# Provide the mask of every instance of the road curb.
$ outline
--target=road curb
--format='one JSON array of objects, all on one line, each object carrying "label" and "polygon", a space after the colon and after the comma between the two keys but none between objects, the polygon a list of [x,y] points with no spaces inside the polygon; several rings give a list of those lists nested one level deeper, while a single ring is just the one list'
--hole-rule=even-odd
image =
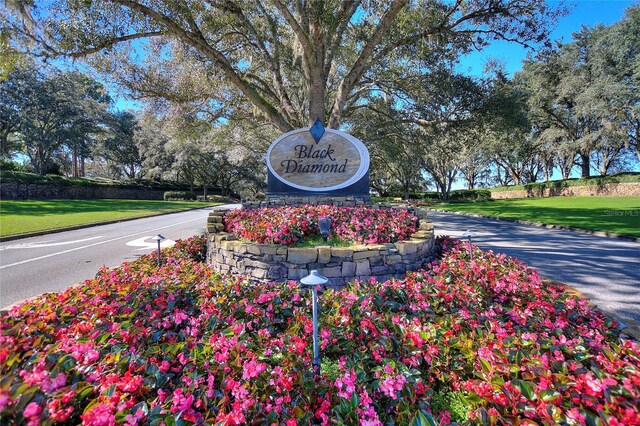
[{"label": "road curb", "polygon": [[97,226],[124,222],[141,219],[162,216],[196,210],[218,207],[219,205],[215,206],[203,207],[196,207],[177,211],[154,214],[144,216],[99,222],[85,224],[62,228],[53,229],[15,235],[5,236],[0,237],[0,242],[4,242],[33,237],[81,229]]},{"label": "road curb", "polygon": [[521,224],[539,227],[543,227],[549,229],[554,229],[573,232],[582,234],[634,242],[640,242],[640,237],[635,237],[624,234],[620,234],[602,231],[597,231],[580,228],[536,222],[515,219],[505,218],[495,216],[470,213],[441,210],[430,208],[426,208],[427,211],[451,214],[480,218],[484,218]]}]

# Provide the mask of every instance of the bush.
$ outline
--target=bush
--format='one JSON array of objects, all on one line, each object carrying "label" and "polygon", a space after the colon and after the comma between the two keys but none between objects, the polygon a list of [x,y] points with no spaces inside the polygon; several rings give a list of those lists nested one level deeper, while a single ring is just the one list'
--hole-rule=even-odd
[{"label": "bush", "polygon": [[491,192],[486,189],[476,189],[474,190],[457,190],[451,191],[450,196],[450,200],[455,201],[483,201],[487,200],[491,198]]},{"label": "bush", "polygon": [[163,197],[165,201],[195,201],[197,197],[194,192],[186,191],[166,191]]},{"label": "bush", "polygon": [[404,200],[400,197],[386,196],[388,197],[372,196],[370,200],[374,203],[402,203]]},{"label": "bush", "polygon": [[137,179],[138,180],[116,180],[98,177],[70,177],[51,174],[44,175],[22,171],[21,169],[15,170],[1,168],[0,173],[0,182],[5,183],[34,184],[51,185],[83,186],[96,187],[94,186],[133,189],[152,189],[157,190],[180,191],[189,190],[189,185],[166,181]]},{"label": "bush", "polygon": [[[476,189],[474,190],[455,190],[449,192],[449,201],[481,201],[491,199],[491,191],[484,189]],[[443,199],[441,192],[425,192],[423,193],[417,193],[413,195],[426,201],[442,201]]]},{"label": "bush", "polygon": [[227,204],[234,203],[237,201],[229,197],[221,195],[207,195],[206,199],[203,195],[198,195],[197,197],[197,201],[204,201]]},{"label": "bush", "polygon": [[338,424],[398,425],[447,424],[456,420],[464,424],[580,424],[639,425],[640,349],[635,341],[620,339],[615,323],[589,307],[589,303],[564,293],[562,287],[543,284],[537,274],[513,258],[475,249],[473,262],[463,244],[451,244],[440,262],[398,281],[352,283],[342,291],[326,290],[320,297],[321,377],[313,377],[311,296],[296,283],[251,283],[241,278],[221,275],[191,258],[191,252],[201,252],[201,243],[188,242],[163,251],[166,264],[158,268],[153,254],[114,269],[102,269],[95,278],[58,294],[48,294],[14,308],[0,320],[0,424],[179,424],[279,425]]},{"label": "bush", "polygon": [[24,167],[14,162],[5,160],[4,159],[0,159],[0,172],[17,171],[21,171]]}]

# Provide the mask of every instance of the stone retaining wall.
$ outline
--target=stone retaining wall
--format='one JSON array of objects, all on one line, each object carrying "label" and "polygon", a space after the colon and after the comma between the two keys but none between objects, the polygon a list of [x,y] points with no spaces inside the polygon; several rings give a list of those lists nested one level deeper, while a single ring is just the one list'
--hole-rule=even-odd
[{"label": "stone retaining wall", "polygon": [[558,196],[625,196],[640,197],[640,183],[636,182],[628,182],[626,183],[613,183],[598,185],[570,186],[559,188],[537,188],[521,190],[491,192],[491,199],[531,198],[538,198]]},{"label": "stone retaining wall", "polygon": [[371,277],[384,281],[392,277],[402,277],[408,271],[417,270],[434,258],[434,236],[433,225],[426,220],[426,211],[420,210],[418,218],[422,216],[419,225],[419,229],[409,241],[374,245],[356,245],[348,247],[336,247],[322,246],[306,248],[294,248],[281,245],[250,243],[241,241],[234,235],[224,232],[223,216],[225,211],[211,211],[207,227],[209,232],[207,260],[217,272],[243,275],[259,281],[275,281],[298,280],[314,269],[329,279],[329,286],[340,287],[355,279],[366,280]]},{"label": "stone retaining wall", "polygon": [[127,199],[150,200],[163,200],[164,190],[125,188],[94,186],[56,185],[28,184],[10,183],[0,183],[0,198],[7,200],[40,199]]}]

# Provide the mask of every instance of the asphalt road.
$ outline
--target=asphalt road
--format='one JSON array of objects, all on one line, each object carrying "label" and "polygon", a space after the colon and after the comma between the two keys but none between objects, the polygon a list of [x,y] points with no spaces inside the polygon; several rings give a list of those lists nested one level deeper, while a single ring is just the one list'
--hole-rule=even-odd
[{"label": "asphalt road", "polygon": [[538,269],[541,276],[568,284],[585,294],[600,308],[614,313],[625,319],[630,319],[640,322],[640,247],[639,243],[515,223],[439,212],[429,212],[429,218],[434,223],[436,235],[449,235],[460,239],[465,231],[471,229],[477,235],[471,240],[483,250],[491,250],[513,256]]},{"label": "asphalt road", "polygon": [[173,240],[185,238],[204,232],[206,225],[206,218],[212,208],[207,208],[110,224],[11,241],[0,244],[0,308],[4,308],[26,298],[30,298],[48,292],[59,292],[70,286],[95,276],[96,272],[103,266],[114,267],[125,261],[132,261],[144,254],[157,250],[157,241],[149,239],[159,233],[168,239],[162,243],[162,248],[173,244]]}]

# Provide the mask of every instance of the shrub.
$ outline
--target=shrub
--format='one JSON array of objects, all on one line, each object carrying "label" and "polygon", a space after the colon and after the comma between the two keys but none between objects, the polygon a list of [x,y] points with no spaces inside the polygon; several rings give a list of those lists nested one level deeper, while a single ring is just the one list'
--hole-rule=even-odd
[{"label": "shrub", "polygon": [[166,191],[163,197],[165,201],[196,201],[196,194],[192,192],[188,191]]},{"label": "shrub", "polygon": [[404,202],[402,197],[398,197],[388,196],[384,197],[376,196],[372,196],[370,200],[374,203],[400,203]]},{"label": "shrub", "polygon": [[471,200],[480,201],[487,200],[491,198],[491,191],[484,189],[476,189],[474,190],[457,190],[451,191],[450,196],[450,200],[455,201],[466,201]]},{"label": "shrub", "polygon": [[53,185],[103,187],[135,189],[145,189],[168,190],[173,191],[189,189],[189,185],[167,181],[138,179],[134,180],[116,180],[98,177],[70,177],[57,175],[53,174],[43,175],[22,171],[22,167],[17,170],[3,169],[0,164],[0,182],[5,183],[32,184]]},{"label": "shrub", "polygon": [[620,339],[614,322],[590,308],[588,302],[565,294],[560,286],[545,286],[537,274],[515,259],[475,249],[473,262],[463,246],[453,243],[440,262],[398,281],[354,283],[342,291],[326,291],[319,297],[322,373],[317,379],[312,373],[311,297],[294,282],[257,284],[219,274],[190,258],[190,241],[165,251],[166,265],[158,268],[152,255],[114,269],[102,269],[95,278],[59,294],[48,294],[14,308],[0,320],[0,418],[3,424],[233,424],[361,424],[376,425],[447,424],[454,419],[464,424],[581,424],[638,425],[640,419],[637,397],[640,393],[640,349],[636,342]]},{"label": "shrub", "polygon": [[206,199],[203,195],[198,195],[197,197],[197,201],[207,201],[211,202],[228,204],[237,202],[237,201],[230,197],[225,196],[221,195],[207,195]]},{"label": "shrub", "polygon": [[265,208],[250,210],[232,210],[225,215],[225,230],[239,237],[258,243],[270,243],[292,245],[305,238],[319,236],[318,220],[323,217],[331,217],[332,227],[329,237],[337,236],[339,240],[371,244],[377,244],[409,239],[411,235],[416,232],[417,217],[405,209],[376,209],[369,207],[304,206],[300,207]]}]

